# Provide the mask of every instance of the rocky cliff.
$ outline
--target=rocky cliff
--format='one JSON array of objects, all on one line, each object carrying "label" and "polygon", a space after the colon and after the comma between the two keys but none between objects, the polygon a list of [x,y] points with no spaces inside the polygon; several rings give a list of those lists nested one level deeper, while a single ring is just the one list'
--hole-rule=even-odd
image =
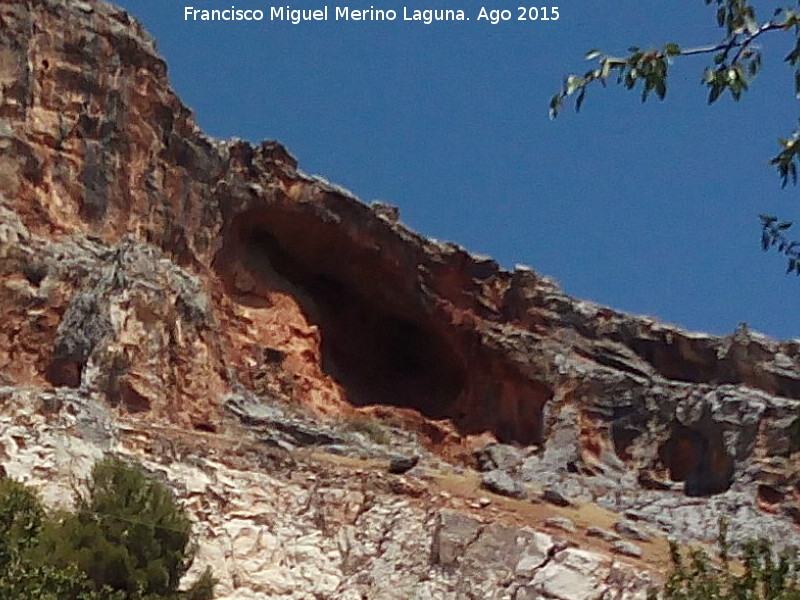
[{"label": "rocky cliff", "polygon": [[[213,140],[204,135],[171,89],[153,41],[128,14],[107,4],[72,0],[0,0],[0,311],[0,461],[8,473],[39,485],[51,503],[60,503],[96,456],[109,452],[136,457],[169,481],[193,511],[203,541],[198,562],[214,564],[226,598],[468,598],[471,581],[477,598],[605,598],[642,596],[647,576],[665,557],[661,533],[687,540],[713,538],[717,515],[729,515],[735,537],[764,533],[787,542],[800,525],[800,341],[776,342],[742,327],[724,339],[691,332],[568,297],[553,281],[521,266],[512,273],[455,245],[422,238],[404,226],[390,206],[365,205],[347,191],[304,173],[281,144]],[[414,454],[423,458],[407,475],[386,473],[387,461]],[[632,549],[605,527],[616,524],[624,536],[641,538]],[[541,495],[564,506],[530,503]]]}]

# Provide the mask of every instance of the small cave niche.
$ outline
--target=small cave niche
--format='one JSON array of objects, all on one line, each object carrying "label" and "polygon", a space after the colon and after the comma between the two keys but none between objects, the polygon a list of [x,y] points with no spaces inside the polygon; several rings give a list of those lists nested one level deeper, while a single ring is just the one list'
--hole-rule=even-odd
[{"label": "small cave niche", "polygon": [[621,460],[626,462],[632,460],[631,447],[638,436],[640,432],[631,427],[627,426],[623,423],[617,422],[613,422],[611,428],[611,435],[615,453]]},{"label": "small cave niche", "polygon": [[659,458],[673,481],[684,482],[684,491],[689,496],[705,496],[725,492],[732,483],[734,471],[734,459],[726,453],[721,439],[712,439],[682,425],[674,426],[671,436],[659,449]]},{"label": "small cave niche", "polygon": [[39,287],[42,281],[44,280],[48,273],[48,267],[43,263],[28,263],[22,267],[22,272],[27,281],[34,287]]},{"label": "small cave niche", "polygon": [[799,451],[800,451],[800,416],[799,418],[794,419],[788,429],[789,446],[788,450],[788,454],[791,455]]},{"label": "small cave niche", "polygon": [[204,422],[197,422],[193,424],[193,429],[196,431],[206,433],[217,433],[218,430],[216,426],[210,423]]},{"label": "small cave niche", "polygon": [[762,484],[757,487],[757,495],[759,500],[764,503],[772,505],[777,505],[784,501],[785,495],[781,490],[772,485]]},{"label": "small cave niche", "polygon": [[680,339],[677,345],[663,335],[657,339],[633,338],[628,343],[632,350],[656,369],[667,379],[697,383],[724,383],[728,381],[718,381],[720,373],[719,360],[713,348],[693,347],[689,341]]},{"label": "small cave niche", "polygon": [[470,368],[474,387],[464,400],[454,421],[461,431],[468,434],[478,434],[488,431],[492,432],[500,443],[519,444],[524,446],[545,444],[545,423],[544,408],[553,397],[553,390],[545,384],[528,378],[501,362],[499,356],[482,355]]},{"label": "small cave niche", "polygon": [[133,414],[147,412],[151,410],[151,404],[150,400],[141,394],[131,385],[129,381],[123,379],[118,382],[118,391],[119,401],[128,412]]},{"label": "small cave niche", "polygon": [[[463,385],[463,374],[451,360],[448,351],[442,342],[431,332],[409,319],[384,313],[363,299],[340,288],[334,296],[340,298],[336,305],[321,306],[324,326],[322,340],[323,369],[346,387],[351,402],[357,406],[384,404],[415,409],[431,418],[446,418]],[[324,287],[331,289],[330,281]]]},{"label": "small cave niche", "polygon": [[66,358],[56,358],[51,361],[46,371],[45,376],[48,381],[55,387],[59,387],[76,388],[80,387],[84,363]]},{"label": "small cave niche", "polygon": [[772,394],[794,398],[800,398],[800,386],[796,378],[783,376],[777,373],[773,373],[758,366],[766,357],[746,359],[748,352],[760,352],[737,344],[722,357],[718,355],[719,347],[705,340],[679,336],[675,342],[663,331],[657,339],[634,338],[622,340],[638,355],[652,366],[664,377],[671,380],[716,385],[743,383]]},{"label": "small cave niche", "polygon": [[252,276],[262,279],[263,287],[292,292],[309,320],[320,328],[321,338],[322,369],[345,388],[349,402],[356,406],[385,405],[415,409],[427,417],[436,419],[452,417],[453,407],[464,386],[466,376],[464,368],[444,337],[423,311],[402,298],[400,281],[396,283],[397,293],[394,298],[375,290],[391,289],[394,283],[377,256],[373,257],[348,249],[344,241],[322,227],[300,234],[292,227],[281,229],[279,219],[260,220],[247,218],[232,234],[241,246],[236,253]]}]

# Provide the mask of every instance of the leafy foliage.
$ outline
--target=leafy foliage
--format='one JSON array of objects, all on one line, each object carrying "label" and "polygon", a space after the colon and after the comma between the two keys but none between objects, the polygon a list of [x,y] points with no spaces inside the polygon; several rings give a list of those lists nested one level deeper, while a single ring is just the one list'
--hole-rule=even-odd
[{"label": "leafy foliage", "polygon": [[[673,42],[665,44],[662,48],[644,50],[636,46],[630,47],[626,56],[605,55],[599,50],[593,50],[586,54],[586,60],[597,60],[597,68],[587,71],[583,76],[571,75],[566,77],[561,90],[551,98],[550,117],[556,117],[562,108],[565,99],[577,93],[575,108],[579,111],[589,85],[596,81],[604,86],[616,76],[616,83],[622,84],[629,90],[641,84],[643,102],[655,91],[660,100],[666,96],[668,79],[668,67],[678,57],[707,54],[713,55],[712,63],[703,70],[702,83],[709,88],[708,103],[715,103],[726,90],[737,101],[761,68],[762,51],[753,43],[764,33],[776,31],[789,31],[794,33],[794,48],[784,60],[795,69],[795,91],[800,96],[800,71],[796,68],[800,62],[800,13],[790,9],[778,8],[771,19],[759,24],[754,7],[745,0],[705,0],[706,5],[717,4],[716,23],[726,32],[719,43],[702,47],[684,48]],[[794,137],[784,145],[793,146]],[[776,156],[776,165],[780,162]]]},{"label": "leafy foliage", "polygon": [[168,489],[154,480],[145,476],[141,470],[114,459],[99,462],[94,466],[88,497],[78,499],[77,513],[66,517],[43,538],[42,544],[51,563],[57,566],[77,564],[99,590],[105,586],[125,592],[128,598],[135,598],[138,594],[167,596],[176,592],[180,577],[187,571],[191,559],[185,553],[189,539],[190,524],[186,516],[175,503]]},{"label": "leafy foliage", "polygon": [[759,215],[762,222],[762,235],[761,242],[763,251],[774,247],[788,258],[787,274],[793,272],[800,276],[800,242],[789,240],[783,233],[793,225],[789,222],[779,222],[775,216]]},{"label": "leafy foliage", "polygon": [[756,600],[800,600],[800,566],[794,553],[786,552],[776,556],[768,542],[764,540],[746,542],[742,548],[743,572],[737,575],[730,562],[727,523],[721,519],[718,542],[721,566],[715,565],[703,550],[691,550],[686,560],[676,542],[670,544],[672,567],[663,590],[659,593],[653,590],[649,596],[649,600]]},{"label": "leafy foliage", "polygon": [[14,566],[19,562],[22,554],[36,543],[44,518],[44,511],[36,495],[22,484],[7,478],[1,478],[0,483],[0,565]]},{"label": "leafy foliage", "polygon": [[0,479],[0,598],[30,600],[211,600],[216,581],[209,569],[188,592],[178,593],[178,583],[192,561],[188,550],[190,526],[188,519],[167,488],[143,473],[139,468],[112,459],[99,462],[94,468],[88,496],[76,498],[77,512],[48,518],[35,494],[21,484],[8,479]]},{"label": "leafy foliage", "polygon": [[19,565],[16,569],[4,571],[0,577],[0,597],[18,600],[125,600],[124,594],[107,589],[98,592],[91,589],[91,584],[84,573],[74,566],[59,569],[44,565],[26,562]]},{"label": "leafy foliage", "polygon": [[0,481],[0,598],[12,598],[19,600],[123,600],[121,596],[114,596],[108,593],[95,594],[86,575],[73,565],[60,568],[31,561],[30,554],[37,546],[41,532],[46,523],[45,513],[37,496],[22,484],[4,477]]},{"label": "leafy foliage", "polygon": [[[789,51],[783,59],[793,72],[795,96],[800,100],[800,2],[795,3],[795,8],[776,7],[770,19],[759,21],[753,4],[747,0],[704,0],[706,4],[715,7],[716,25],[725,32],[718,43],[705,46],[685,48],[671,41],[662,47],[646,50],[633,46],[622,56],[608,55],[597,49],[586,53],[586,59],[596,61],[596,66],[581,75],[572,74],[565,77],[561,88],[550,100],[550,118],[557,117],[568,98],[574,97],[576,112],[582,108],[588,88],[596,82],[605,87],[610,80],[629,89],[640,88],[642,101],[646,101],[654,93],[662,101],[667,94],[669,69],[676,59],[698,55],[711,55],[711,61],[702,72],[701,83],[708,88],[708,103],[713,104],[727,92],[737,102],[747,90],[762,66],[762,52],[756,42],[763,35],[770,33],[783,33],[790,37]],[[800,160],[800,126],[789,137],[779,139],[780,151],[769,161],[776,169],[784,187],[790,182],[797,183]],[[787,271],[800,274],[795,243],[785,238],[785,231],[793,225],[788,222],[779,223],[784,227],[776,229],[777,217],[762,217],[762,246],[765,250],[775,247],[786,256],[789,264]]]}]

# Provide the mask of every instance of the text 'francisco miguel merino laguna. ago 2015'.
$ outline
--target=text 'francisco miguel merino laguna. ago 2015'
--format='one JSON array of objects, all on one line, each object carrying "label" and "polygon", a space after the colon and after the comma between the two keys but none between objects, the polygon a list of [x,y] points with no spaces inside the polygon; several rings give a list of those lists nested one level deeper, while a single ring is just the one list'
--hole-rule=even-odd
[{"label": "text 'francisco miguel merino laguna. ago 2015'", "polygon": [[[347,6],[325,6],[315,9],[296,9],[288,6],[273,6],[266,10],[236,9],[235,5],[227,9],[196,9],[190,6],[184,7],[184,21],[280,21],[296,24],[312,21],[408,21],[429,24],[439,21],[470,21],[470,17],[462,9],[410,9],[404,6],[398,10],[390,9],[377,9],[372,6],[365,9],[353,9]],[[498,10],[481,7],[473,18],[477,21],[485,20],[493,24],[503,21],[515,20],[526,21],[555,21],[559,19],[558,7],[531,7],[521,6],[511,10]]]}]

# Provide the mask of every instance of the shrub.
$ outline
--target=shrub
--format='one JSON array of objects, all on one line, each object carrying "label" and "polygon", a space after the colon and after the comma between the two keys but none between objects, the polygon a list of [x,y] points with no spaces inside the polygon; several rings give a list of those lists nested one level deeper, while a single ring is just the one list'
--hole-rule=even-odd
[{"label": "shrub", "polygon": [[28,549],[35,544],[41,529],[44,518],[44,511],[36,494],[20,483],[8,478],[1,478],[0,483],[0,566],[10,568],[19,562],[22,554]]},{"label": "shrub", "polygon": [[76,497],[77,512],[48,518],[35,494],[20,483],[7,479],[0,479],[0,599],[29,600],[205,600],[213,599],[214,577],[208,569],[191,589],[183,593],[177,591],[180,578],[188,569],[192,557],[189,548],[190,521],[167,488],[148,476],[139,468],[114,459],[99,462],[94,467],[88,495]]},{"label": "shrub", "polygon": [[795,551],[785,551],[777,555],[767,540],[747,541],[742,546],[742,572],[737,574],[730,563],[727,523],[721,519],[718,542],[721,565],[715,565],[705,551],[696,549],[689,552],[688,560],[685,560],[677,543],[670,542],[672,567],[663,590],[660,594],[654,591],[649,594],[649,600],[660,598],[664,600],[800,600],[800,568]]},{"label": "shrub", "polygon": [[38,543],[45,522],[45,512],[39,499],[34,492],[19,482],[6,478],[0,478],[0,598],[19,600],[112,600],[111,596],[96,596],[92,594],[88,579],[76,566],[70,565],[63,568],[57,568],[30,560],[30,553]]},{"label": "shrub", "polygon": [[105,587],[124,592],[129,599],[151,595],[167,597],[176,593],[179,581],[192,560],[188,549],[190,522],[167,488],[144,474],[142,470],[116,459],[108,459],[95,464],[87,497],[78,497],[76,514],[65,516],[57,526],[49,528],[43,537],[42,548],[52,565],[62,567],[75,564],[85,573],[98,592]]},{"label": "shrub", "polygon": [[385,426],[376,421],[371,420],[363,417],[358,417],[347,420],[344,425],[344,430],[363,435],[370,441],[378,445],[385,446],[391,445],[391,437]]}]

